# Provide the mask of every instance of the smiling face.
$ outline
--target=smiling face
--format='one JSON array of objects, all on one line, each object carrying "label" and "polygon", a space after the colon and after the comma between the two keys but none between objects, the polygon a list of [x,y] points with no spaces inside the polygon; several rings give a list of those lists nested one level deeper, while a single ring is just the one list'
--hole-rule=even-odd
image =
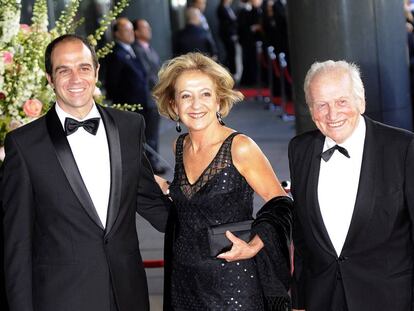
[{"label": "smiling face", "polygon": [[216,88],[212,79],[207,75],[199,71],[185,71],[177,78],[175,85],[175,89],[174,108],[175,112],[179,117],[182,123],[187,127],[189,131],[199,131],[214,126],[220,126],[217,119],[216,114],[220,110],[219,102],[216,95]]},{"label": "smiling face", "polygon": [[309,105],[312,118],[319,130],[326,136],[331,138],[337,143],[342,143],[349,138],[358,125],[359,117],[365,110],[365,104],[363,100],[356,97],[353,88],[351,77],[345,70],[339,69],[321,73],[315,76],[311,81],[309,88],[309,97],[310,101]]},{"label": "smiling face", "polygon": [[52,75],[47,74],[47,78],[51,86],[54,88],[57,102],[64,111],[74,116],[82,118],[90,111],[94,103],[93,96],[98,75],[99,68],[94,69],[91,52],[80,40],[71,40],[59,43],[54,49],[51,56],[52,70]]}]

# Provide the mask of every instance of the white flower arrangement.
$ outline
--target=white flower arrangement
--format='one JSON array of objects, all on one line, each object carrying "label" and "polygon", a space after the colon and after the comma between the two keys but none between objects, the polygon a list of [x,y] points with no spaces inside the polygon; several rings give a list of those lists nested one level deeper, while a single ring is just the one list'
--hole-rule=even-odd
[{"label": "white flower arrangement", "polygon": [[[38,117],[47,111],[54,100],[53,90],[48,86],[45,75],[44,54],[47,45],[58,36],[68,33],[73,33],[83,20],[75,20],[80,0],[71,0],[61,14],[53,29],[48,30],[48,21],[47,0],[35,0],[31,25],[20,24],[21,6],[21,0],[0,0],[0,126],[0,146],[3,145],[6,133]],[[89,42],[95,47],[110,24],[128,4],[128,0],[120,0],[115,7],[102,17],[99,28],[92,34],[87,37]],[[109,43],[97,51],[98,59],[111,52],[113,43]]]}]

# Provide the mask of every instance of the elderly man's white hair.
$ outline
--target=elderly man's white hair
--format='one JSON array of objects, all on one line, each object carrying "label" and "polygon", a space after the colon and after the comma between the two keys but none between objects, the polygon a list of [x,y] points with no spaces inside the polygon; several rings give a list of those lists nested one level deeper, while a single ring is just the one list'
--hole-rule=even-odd
[{"label": "elderly man's white hair", "polygon": [[353,92],[355,97],[361,100],[365,105],[365,93],[364,86],[361,79],[359,67],[353,63],[349,63],[343,60],[338,61],[329,60],[322,62],[316,62],[312,64],[306,75],[304,84],[305,100],[310,107],[311,103],[310,94],[309,95],[311,80],[316,76],[322,73],[337,71],[343,71],[347,72],[350,76],[352,83]]}]

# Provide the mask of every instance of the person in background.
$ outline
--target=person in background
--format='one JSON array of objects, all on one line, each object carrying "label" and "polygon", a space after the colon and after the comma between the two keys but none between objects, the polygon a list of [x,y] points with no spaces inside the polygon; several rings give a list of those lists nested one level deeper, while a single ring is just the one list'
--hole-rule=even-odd
[{"label": "person in background", "polygon": [[139,105],[143,109],[144,113],[148,110],[149,99],[150,95],[149,91],[147,78],[144,66],[140,59],[136,54],[131,46],[135,40],[133,25],[127,18],[123,17],[117,19],[114,23],[112,28],[115,41],[115,45],[112,52],[105,57],[106,65],[106,76],[105,81],[106,97],[115,104],[120,104]]},{"label": "person in background", "polygon": [[[225,126],[223,119],[229,112],[233,104],[243,98],[240,92],[233,90],[234,81],[228,71],[211,59],[199,53],[189,53],[173,59],[164,64],[159,74],[159,81],[153,92],[161,114],[176,121],[178,131],[183,123],[188,128],[188,133],[180,135],[174,144],[176,159],[174,178],[169,188],[169,192],[174,205],[171,215],[172,228],[167,232],[165,281],[164,310],[177,310],[285,310],[290,306],[288,293],[290,274],[289,244],[291,223],[291,201],[282,188],[268,160],[254,141],[247,136]],[[233,223],[252,219],[254,191],[258,193],[266,203],[258,213],[252,228],[251,240],[247,242],[238,238],[229,231],[225,235],[232,244],[231,249],[216,256],[211,254],[207,234],[208,228],[214,225]]]},{"label": "person in background", "polygon": [[404,11],[406,28],[407,38],[408,53],[410,78],[410,85],[411,99],[412,107],[413,123],[414,121],[414,31],[413,33],[414,27],[414,18],[413,14],[411,10],[411,0],[404,0]]},{"label": "person in background", "polygon": [[56,102],[46,115],[7,134],[5,142],[6,158],[0,170],[0,204],[3,216],[4,260],[5,281],[9,311],[61,311],[65,310],[88,311],[121,311],[150,310],[146,277],[140,253],[135,221],[136,211],[160,231],[165,231],[170,201],[165,199],[153,176],[150,165],[143,152],[144,130],[144,119],[138,114],[95,105],[93,97],[98,77],[99,66],[94,49],[85,38],[69,34],[57,38],[48,45],[45,54],[46,77],[56,96]]},{"label": "person in background", "polygon": [[330,60],[313,64],[306,75],[304,86],[305,96],[313,121],[318,129],[293,138],[289,145],[289,157],[292,195],[294,200],[294,273],[292,289],[293,306],[295,310],[318,311],[322,310],[331,311],[387,310],[400,311],[413,310],[413,283],[414,245],[413,241],[414,209],[414,133],[375,122],[364,115],[366,105],[363,85],[358,67],[351,63]]},{"label": "person in background", "polygon": [[202,27],[203,28],[211,34],[209,25],[207,20],[205,16],[204,17],[204,12],[206,8],[207,2],[207,0],[189,0],[188,5],[188,7],[197,8],[200,12],[200,24]]},{"label": "person in background", "polygon": [[[144,19],[138,19],[133,22],[134,29],[135,41],[132,46],[136,56],[139,58],[145,70],[147,79],[147,82],[150,92],[158,80],[158,72],[161,65],[157,51],[149,44],[152,38],[152,30],[150,24]],[[159,129],[160,117],[155,102],[151,96],[149,96],[147,102],[146,109],[140,111],[146,122],[145,134],[147,143],[151,149],[147,154],[149,160],[155,174],[163,174],[166,172],[166,168],[161,165],[155,153],[158,153],[159,147]]]},{"label": "person in background", "polygon": [[217,15],[219,26],[219,34],[225,49],[226,54],[224,64],[229,70],[233,76],[236,72],[236,55],[237,33],[237,19],[236,15],[231,7],[233,0],[220,0],[220,4],[217,8]]},{"label": "person in background", "polygon": [[256,41],[263,41],[262,34],[263,34],[262,19],[262,0],[248,0],[240,9],[237,16],[238,20],[238,32],[239,40],[242,50],[242,58],[243,70],[240,82],[241,86],[256,86],[257,81],[258,67],[260,65],[257,60],[256,49]]},{"label": "person in background", "polygon": [[209,56],[213,58],[213,59],[217,59],[217,51],[216,46],[214,42],[210,33],[204,29],[201,25],[200,12],[198,8],[190,7],[186,9],[186,24],[185,28],[177,32],[174,38],[173,44],[174,46],[174,55],[176,56],[185,54],[189,52],[199,52]]}]

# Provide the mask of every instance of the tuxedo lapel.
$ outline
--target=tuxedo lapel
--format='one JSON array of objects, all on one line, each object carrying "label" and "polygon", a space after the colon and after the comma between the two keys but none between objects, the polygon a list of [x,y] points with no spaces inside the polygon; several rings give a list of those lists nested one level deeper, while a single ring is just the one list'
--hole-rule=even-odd
[{"label": "tuxedo lapel", "polygon": [[318,191],[317,193],[320,167],[321,153],[323,149],[324,137],[320,132],[318,135],[314,142],[313,149],[311,150],[310,159],[309,174],[306,187],[306,200],[308,208],[308,212],[311,222],[311,227],[315,238],[324,250],[336,257],[336,253],[325,226],[320,209],[318,198]]},{"label": "tuxedo lapel", "polygon": [[362,162],[358,190],[354,209],[348,233],[343,248],[343,252],[347,250],[347,248],[354,244],[355,239],[357,239],[360,232],[369,220],[374,207],[375,185],[378,163],[380,161],[379,157],[382,153],[378,148],[374,141],[374,125],[372,121],[365,117],[366,127],[366,135],[364,145],[363,157]]},{"label": "tuxedo lapel", "polygon": [[54,105],[49,111],[46,116],[47,129],[56,153],[59,162],[73,191],[78,199],[80,203],[94,223],[103,229],[104,229],[93,203],[81,176],[75,160],[65,134],[61,123],[56,113]]},{"label": "tuxedo lapel", "polygon": [[104,108],[97,106],[105,126],[108,141],[110,158],[111,172],[111,181],[110,194],[108,208],[107,221],[105,233],[105,237],[109,234],[115,222],[119,212],[120,201],[121,197],[122,185],[122,170],[121,151],[118,127],[109,113],[104,109]]}]

